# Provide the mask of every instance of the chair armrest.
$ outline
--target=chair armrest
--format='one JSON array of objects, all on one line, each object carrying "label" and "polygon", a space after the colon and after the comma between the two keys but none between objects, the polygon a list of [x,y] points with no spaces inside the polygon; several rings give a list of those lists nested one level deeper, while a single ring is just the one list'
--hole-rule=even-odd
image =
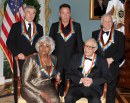
[{"label": "chair armrest", "polygon": [[66,87],[64,93],[64,98],[68,92],[68,91],[70,87],[70,83],[71,83],[69,79],[67,79],[67,82]]},{"label": "chair armrest", "polygon": [[65,99],[64,99],[67,94],[70,87],[70,84],[71,82],[68,78],[67,81],[65,89],[64,94],[61,98],[61,96],[59,96],[60,98],[60,103],[65,103]]},{"label": "chair armrest", "polygon": [[104,86],[103,93],[102,97],[105,98],[106,98],[107,88],[107,83],[105,83]]}]

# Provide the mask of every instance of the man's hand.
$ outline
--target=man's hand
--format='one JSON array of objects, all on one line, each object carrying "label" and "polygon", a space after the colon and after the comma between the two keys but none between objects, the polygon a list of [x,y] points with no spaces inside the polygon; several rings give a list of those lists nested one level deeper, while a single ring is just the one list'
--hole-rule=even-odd
[{"label": "man's hand", "polygon": [[61,80],[59,75],[56,75],[55,79],[56,77],[56,81],[59,85],[61,81]]},{"label": "man's hand", "polygon": [[55,79],[56,77],[55,86],[56,90],[58,91],[58,85],[60,84],[61,80],[59,75],[56,75]]},{"label": "man's hand", "polygon": [[23,60],[25,59],[25,55],[22,53],[21,53],[17,55],[18,59]]},{"label": "man's hand", "polygon": [[51,103],[51,99],[47,93],[43,92],[42,91],[41,95],[46,101],[47,103]]},{"label": "man's hand", "polygon": [[108,67],[108,69],[113,61],[114,61],[113,58],[107,58]]},{"label": "man's hand", "polygon": [[89,87],[93,82],[92,78],[81,78],[80,82],[82,82],[84,86]]}]

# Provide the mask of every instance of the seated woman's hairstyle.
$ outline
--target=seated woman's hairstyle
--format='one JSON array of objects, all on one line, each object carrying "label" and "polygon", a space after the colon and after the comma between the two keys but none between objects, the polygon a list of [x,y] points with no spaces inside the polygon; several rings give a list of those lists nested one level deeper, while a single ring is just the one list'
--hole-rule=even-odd
[{"label": "seated woman's hairstyle", "polygon": [[55,43],[53,39],[51,37],[47,36],[41,36],[43,37],[39,38],[35,46],[35,47],[38,53],[39,51],[40,44],[44,42],[50,45],[51,47],[51,51],[50,49],[49,55],[54,51],[55,47]]}]

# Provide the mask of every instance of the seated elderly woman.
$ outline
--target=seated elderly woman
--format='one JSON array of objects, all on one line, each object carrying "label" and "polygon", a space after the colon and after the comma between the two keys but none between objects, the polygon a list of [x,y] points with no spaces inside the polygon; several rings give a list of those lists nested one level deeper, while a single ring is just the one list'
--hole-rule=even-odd
[{"label": "seated elderly woman", "polygon": [[35,47],[38,53],[27,58],[27,59],[24,64],[23,69],[22,76],[22,80],[21,93],[22,97],[26,100],[27,103],[59,103],[59,98],[56,90],[55,87],[51,81],[52,78],[56,78],[57,81],[60,80],[58,73],[55,68],[56,64],[56,57],[55,57],[52,55],[51,54],[53,51],[55,47],[55,43],[54,42],[51,38],[47,36],[42,36],[37,42]]}]

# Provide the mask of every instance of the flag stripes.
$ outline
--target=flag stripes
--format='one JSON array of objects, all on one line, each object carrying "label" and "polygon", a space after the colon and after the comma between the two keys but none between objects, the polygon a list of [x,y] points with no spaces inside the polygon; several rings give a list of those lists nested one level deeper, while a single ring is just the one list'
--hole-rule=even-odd
[{"label": "flag stripes", "polygon": [[11,52],[9,51],[6,45],[6,41],[8,37],[8,35],[10,31],[12,24],[16,22],[20,21],[24,19],[24,5],[22,4],[23,2],[23,0],[9,0],[7,6],[6,5],[6,10],[4,14],[3,21],[1,27],[0,42],[0,47],[4,53],[10,65],[11,70],[13,73],[13,60]]}]

